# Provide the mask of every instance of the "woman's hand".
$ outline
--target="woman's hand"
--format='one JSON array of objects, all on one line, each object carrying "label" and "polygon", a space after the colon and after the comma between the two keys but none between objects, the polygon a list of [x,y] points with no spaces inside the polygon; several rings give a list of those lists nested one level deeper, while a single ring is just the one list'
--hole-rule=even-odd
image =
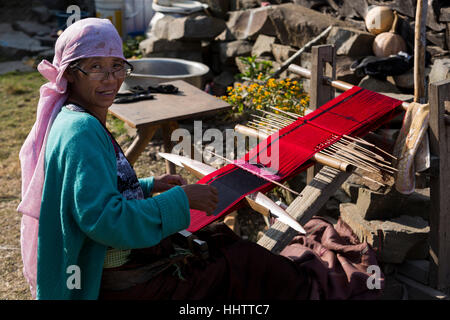
[{"label": "woman's hand", "polygon": [[152,192],[155,193],[162,192],[170,189],[175,186],[180,186],[185,185],[187,184],[186,180],[181,177],[180,175],[175,175],[165,174],[154,178],[154,182]]},{"label": "woman's hand", "polygon": [[189,200],[189,204],[190,208],[206,212],[207,215],[211,215],[217,207],[218,199],[218,192],[216,188],[206,184],[192,184],[190,185],[183,185],[182,187],[186,194]]}]

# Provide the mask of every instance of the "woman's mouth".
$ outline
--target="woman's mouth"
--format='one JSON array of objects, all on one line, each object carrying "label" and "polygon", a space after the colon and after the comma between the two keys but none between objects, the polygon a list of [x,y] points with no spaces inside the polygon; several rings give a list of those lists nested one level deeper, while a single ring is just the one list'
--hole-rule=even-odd
[{"label": "woman's mouth", "polygon": [[98,94],[105,97],[115,97],[116,93],[115,90],[106,90],[102,91],[97,91],[97,95]]}]

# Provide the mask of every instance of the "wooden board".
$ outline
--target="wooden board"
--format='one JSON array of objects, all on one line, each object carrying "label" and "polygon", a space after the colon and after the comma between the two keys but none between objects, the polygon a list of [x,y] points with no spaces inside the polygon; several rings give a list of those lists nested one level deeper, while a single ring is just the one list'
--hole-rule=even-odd
[{"label": "wooden board", "polygon": [[430,106],[430,152],[439,158],[438,162],[437,175],[431,177],[430,184],[430,198],[431,202],[430,213],[430,285],[435,288],[447,292],[450,290],[450,185],[450,126],[446,124],[445,117],[445,102],[450,100],[450,80],[446,80],[439,82],[430,84],[429,88]]},{"label": "wooden board", "polygon": [[[300,196],[297,197],[286,210],[288,213],[302,225],[309,221],[327,201],[338,189],[349,176],[351,173],[344,172],[325,166],[319,171],[311,182],[303,190]],[[280,253],[298,232],[281,222],[276,222],[271,227],[257,243],[274,253]]]},{"label": "wooden board", "polygon": [[181,80],[164,83],[171,84],[179,88],[179,94],[154,94],[155,99],[147,100],[124,104],[114,104],[109,108],[109,112],[116,117],[122,120],[132,127],[136,128],[149,125],[159,124],[166,121],[186,119],[194,117],[198,119],[201,116],[227,109],[232,107],[228,103],[214,96],[209,94],[186,82]]}]

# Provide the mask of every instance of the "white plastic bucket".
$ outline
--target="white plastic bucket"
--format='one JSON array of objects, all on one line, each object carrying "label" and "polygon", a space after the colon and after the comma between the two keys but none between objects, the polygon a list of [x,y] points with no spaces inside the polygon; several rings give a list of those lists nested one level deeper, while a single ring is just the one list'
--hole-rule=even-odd
[{"label": "white plastic bucket", "polygon": [[126,26],[126,33],[130,35],[143,34],[146,32],[150,22],[153,16],[153,11],[152,6],[153,0],[125,0],[125,8],[126,16],[125,14]]},{"label": "white plastic bucket", "polygon": [[113,24],[116,28],[120,36],[123,37],[124,33],[124,26],[123,24],[124,20],[123,16],[124,8],[124,4],[123,0],[95,0],[96,17],[101,18],[109,19]]},{"label": "white plastic bucket", "polygon": [[118,31],[119,35],[124,39],[128,34],[133,35],[141,33],[145,33],[153,15],[152,0],[95,0],[96,14],[97,18],[107,18],[112,22]]}]

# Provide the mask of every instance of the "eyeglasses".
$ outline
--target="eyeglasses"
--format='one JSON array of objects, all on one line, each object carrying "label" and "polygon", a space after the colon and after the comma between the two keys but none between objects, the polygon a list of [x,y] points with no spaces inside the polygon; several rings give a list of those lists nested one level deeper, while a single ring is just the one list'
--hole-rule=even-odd
[{"label": "eyeglasses", "polygon": [[76,69],[80,71],[87,76],[91,80],[99,81],[109,79],[109,75],[111,74],[115,79],[123,79],[130,75],[134,69],[132,65],[125,61],[126,65],[115,70],[109,71],[88,72],[79,67],[77,64],[71,66],[71,68]]}]

